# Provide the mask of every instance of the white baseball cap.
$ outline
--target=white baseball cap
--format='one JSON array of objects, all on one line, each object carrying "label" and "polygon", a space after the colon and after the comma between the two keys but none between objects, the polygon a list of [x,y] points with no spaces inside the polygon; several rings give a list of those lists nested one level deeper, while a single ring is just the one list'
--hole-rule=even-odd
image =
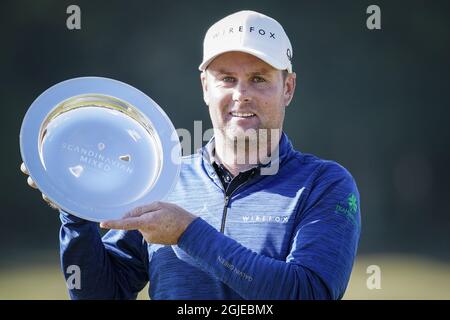
[{"label": "white baseball cap", "polygon": [[214,24],[209,28],[205,36],[204,41],[203,61],[199,67],[199,71],[204,71],[213,60],[219,55],[227,52],[236,51],[244,52],[255,56],[277,69],[282,70],[286,70],[292,74],[292,61],[293,51],[290,41],[283,28],[276,20],[263,14],[253,11],[246,10],[234,13],[225,17]]}]

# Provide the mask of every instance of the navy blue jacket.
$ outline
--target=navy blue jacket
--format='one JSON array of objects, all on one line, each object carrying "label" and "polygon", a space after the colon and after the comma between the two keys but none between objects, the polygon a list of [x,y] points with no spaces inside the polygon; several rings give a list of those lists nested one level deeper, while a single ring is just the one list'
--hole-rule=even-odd
[{"label": "navy blue jacket", "polygon": [[77,265],[81,272],[80,287],[68,290],[72,299],[134,299],[149,281],[149,296],[153,299],[341,299],[348,283],[355,257],[360,234],[360,219],[359,194],[354,180],[347,170],[335,162],[323,160],[294,150],[285,133],[280,140],[278,172],[273,175],[255,174],[226,198],[222,184],[209,159],[207,146],[195,154],[184,158],[178,183],[165,201],[175,203],[199,217],[190,224],[175,246],[169,246],[147,243],[138,231],[109,231],[102,239],[96,223],[86,221],[64,212],[60,215],[62,225],[60,233],[61,263],[66,278],[72,275],[66,271],[72,265]]}]

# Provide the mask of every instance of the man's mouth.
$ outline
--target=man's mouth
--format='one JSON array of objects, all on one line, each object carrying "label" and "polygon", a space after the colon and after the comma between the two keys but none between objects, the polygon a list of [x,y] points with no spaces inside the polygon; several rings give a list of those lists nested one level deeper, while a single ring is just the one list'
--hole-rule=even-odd
[{"label": "man's mouth", "polygon": [[233,117],[246,118],[250,118],[256,116],[254,113],[244,112],[230,112],[230,113]]}]

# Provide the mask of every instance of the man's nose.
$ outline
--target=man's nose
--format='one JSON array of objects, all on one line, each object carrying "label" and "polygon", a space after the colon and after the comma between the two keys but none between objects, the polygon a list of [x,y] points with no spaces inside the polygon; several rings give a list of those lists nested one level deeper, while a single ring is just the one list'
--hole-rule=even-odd
[{"label": "man's nose", "polygon": [[252,99],[251,98],[249,90],[248,85],[242,81],[239,81],[234,88],[233,95],[233,99],[234,101],[243,102],[248,102]]}]

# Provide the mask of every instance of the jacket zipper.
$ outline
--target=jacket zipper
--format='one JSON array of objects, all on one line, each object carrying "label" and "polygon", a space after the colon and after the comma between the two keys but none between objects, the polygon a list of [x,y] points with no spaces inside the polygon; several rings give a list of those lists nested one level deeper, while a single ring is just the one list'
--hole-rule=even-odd
[{"label": "jacket zipper", "polygon": [[225,198],[223,212],[220,231],[222,233],[224,233],[225,221],[226,221],[227,209],[230,197],[230,196],[226,195]]},{"label": "jacket zipper", "polygon": [[226,194],[226,190],[225,192],[224,207],[222,217],[220,232],[223,233],[224,233],[224,231],[226,220],[228,205],[231,198],[232,194],[244,185],[248,183],[249,180],[246,181],[240,185],[235,189],[228,195]]}]

